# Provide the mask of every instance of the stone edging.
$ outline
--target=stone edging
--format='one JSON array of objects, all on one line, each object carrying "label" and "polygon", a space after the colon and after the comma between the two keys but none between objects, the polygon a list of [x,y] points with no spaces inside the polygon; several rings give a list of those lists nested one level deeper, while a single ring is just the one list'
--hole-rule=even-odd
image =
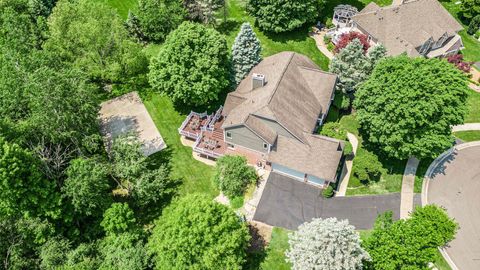
[{"label": "stone edging", "polygon": [[[471,147],[480,146],[480,141],[472,141],[474,142],[464,143],[453,147],[443,153],[432,162],[426,172],[422,186],[421,200],[422,206],[428,205],[428,186],[431,179],[432,174],[436,167],[442,162],[449,156],[457,151],[467,148]],[[442,255],[448,263],[453,270],[458,270],[458,268],[450,257],[447,252],[444,248],[439,247],[438,249]]]}]

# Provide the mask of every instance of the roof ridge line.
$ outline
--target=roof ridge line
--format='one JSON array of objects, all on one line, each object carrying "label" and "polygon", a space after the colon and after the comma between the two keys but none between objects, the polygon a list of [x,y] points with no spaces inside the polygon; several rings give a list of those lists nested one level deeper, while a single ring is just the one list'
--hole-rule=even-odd
[{"label": "roof ridge line", "polygon": [[267,104],[271,104],[270,103],[273,98],[273,97],[277,91],[279,85],[282,80],[283,80],[284,76],[285,73],[287,69],[290,65],[292,61],[293,57],[295,54],[295,52],[292,52],[289,58],[288,63],[283,69],[281,74],[280,79],[279,79],[274,87],[274,90],[273,90],[267,103]]}]

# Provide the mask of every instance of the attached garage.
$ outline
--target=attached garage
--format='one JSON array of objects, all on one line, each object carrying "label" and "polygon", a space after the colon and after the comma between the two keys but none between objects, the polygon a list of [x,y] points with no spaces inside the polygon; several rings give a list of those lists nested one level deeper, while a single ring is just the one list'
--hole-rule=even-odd
[{"label": "attached garage", "polygon": [[272,171],[277,172],[281,174],[287,175],[292,177],[298,180],[303,181],[304,181],[305,177],[305,174],[286,167],[275,163],[272,163]]},{"label": "attached garage", "polygon": [[272,171],[276,172],[280,174],[286,175],[300,181],[304,182],[305,181],[305,177],[306,175],[307,182],[314,185],[323,187],[325,185],[326,181],[317,177],[300,172],[281,165],[274,163],[272,163]]}]

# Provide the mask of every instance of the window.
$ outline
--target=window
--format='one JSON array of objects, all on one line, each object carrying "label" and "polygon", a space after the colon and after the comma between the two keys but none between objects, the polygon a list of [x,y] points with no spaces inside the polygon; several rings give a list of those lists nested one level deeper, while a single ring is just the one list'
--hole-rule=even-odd
[{"label": "window", "polygon": [[231,149],[235,149],[235,146],[232,144],[228,143],[227,146],[227,147]]},{"label": "window", "polygon": [[268,144],[267,143],[263,143],[263,147],[264,149],[268,149]]},{"label": "window", "polygon": [[226,133],[226,137],[230,139],[232,138],[232,136],[231,132],[227,131]]}]

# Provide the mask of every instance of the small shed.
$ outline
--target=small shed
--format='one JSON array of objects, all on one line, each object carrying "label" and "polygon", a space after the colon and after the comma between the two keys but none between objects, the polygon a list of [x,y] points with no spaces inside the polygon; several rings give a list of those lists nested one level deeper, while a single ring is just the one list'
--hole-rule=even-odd
[{"label": "small shed", "polygon": [[107,152],[109,151],[114,139],[123,134],[130,133],[135,134],[142,145],[143,155],[148,156],[164,149],[166,145],[160,133],[154,123],[137,92],[132,92],[102,103],[99,115],[101,130],[104,139]]}]

